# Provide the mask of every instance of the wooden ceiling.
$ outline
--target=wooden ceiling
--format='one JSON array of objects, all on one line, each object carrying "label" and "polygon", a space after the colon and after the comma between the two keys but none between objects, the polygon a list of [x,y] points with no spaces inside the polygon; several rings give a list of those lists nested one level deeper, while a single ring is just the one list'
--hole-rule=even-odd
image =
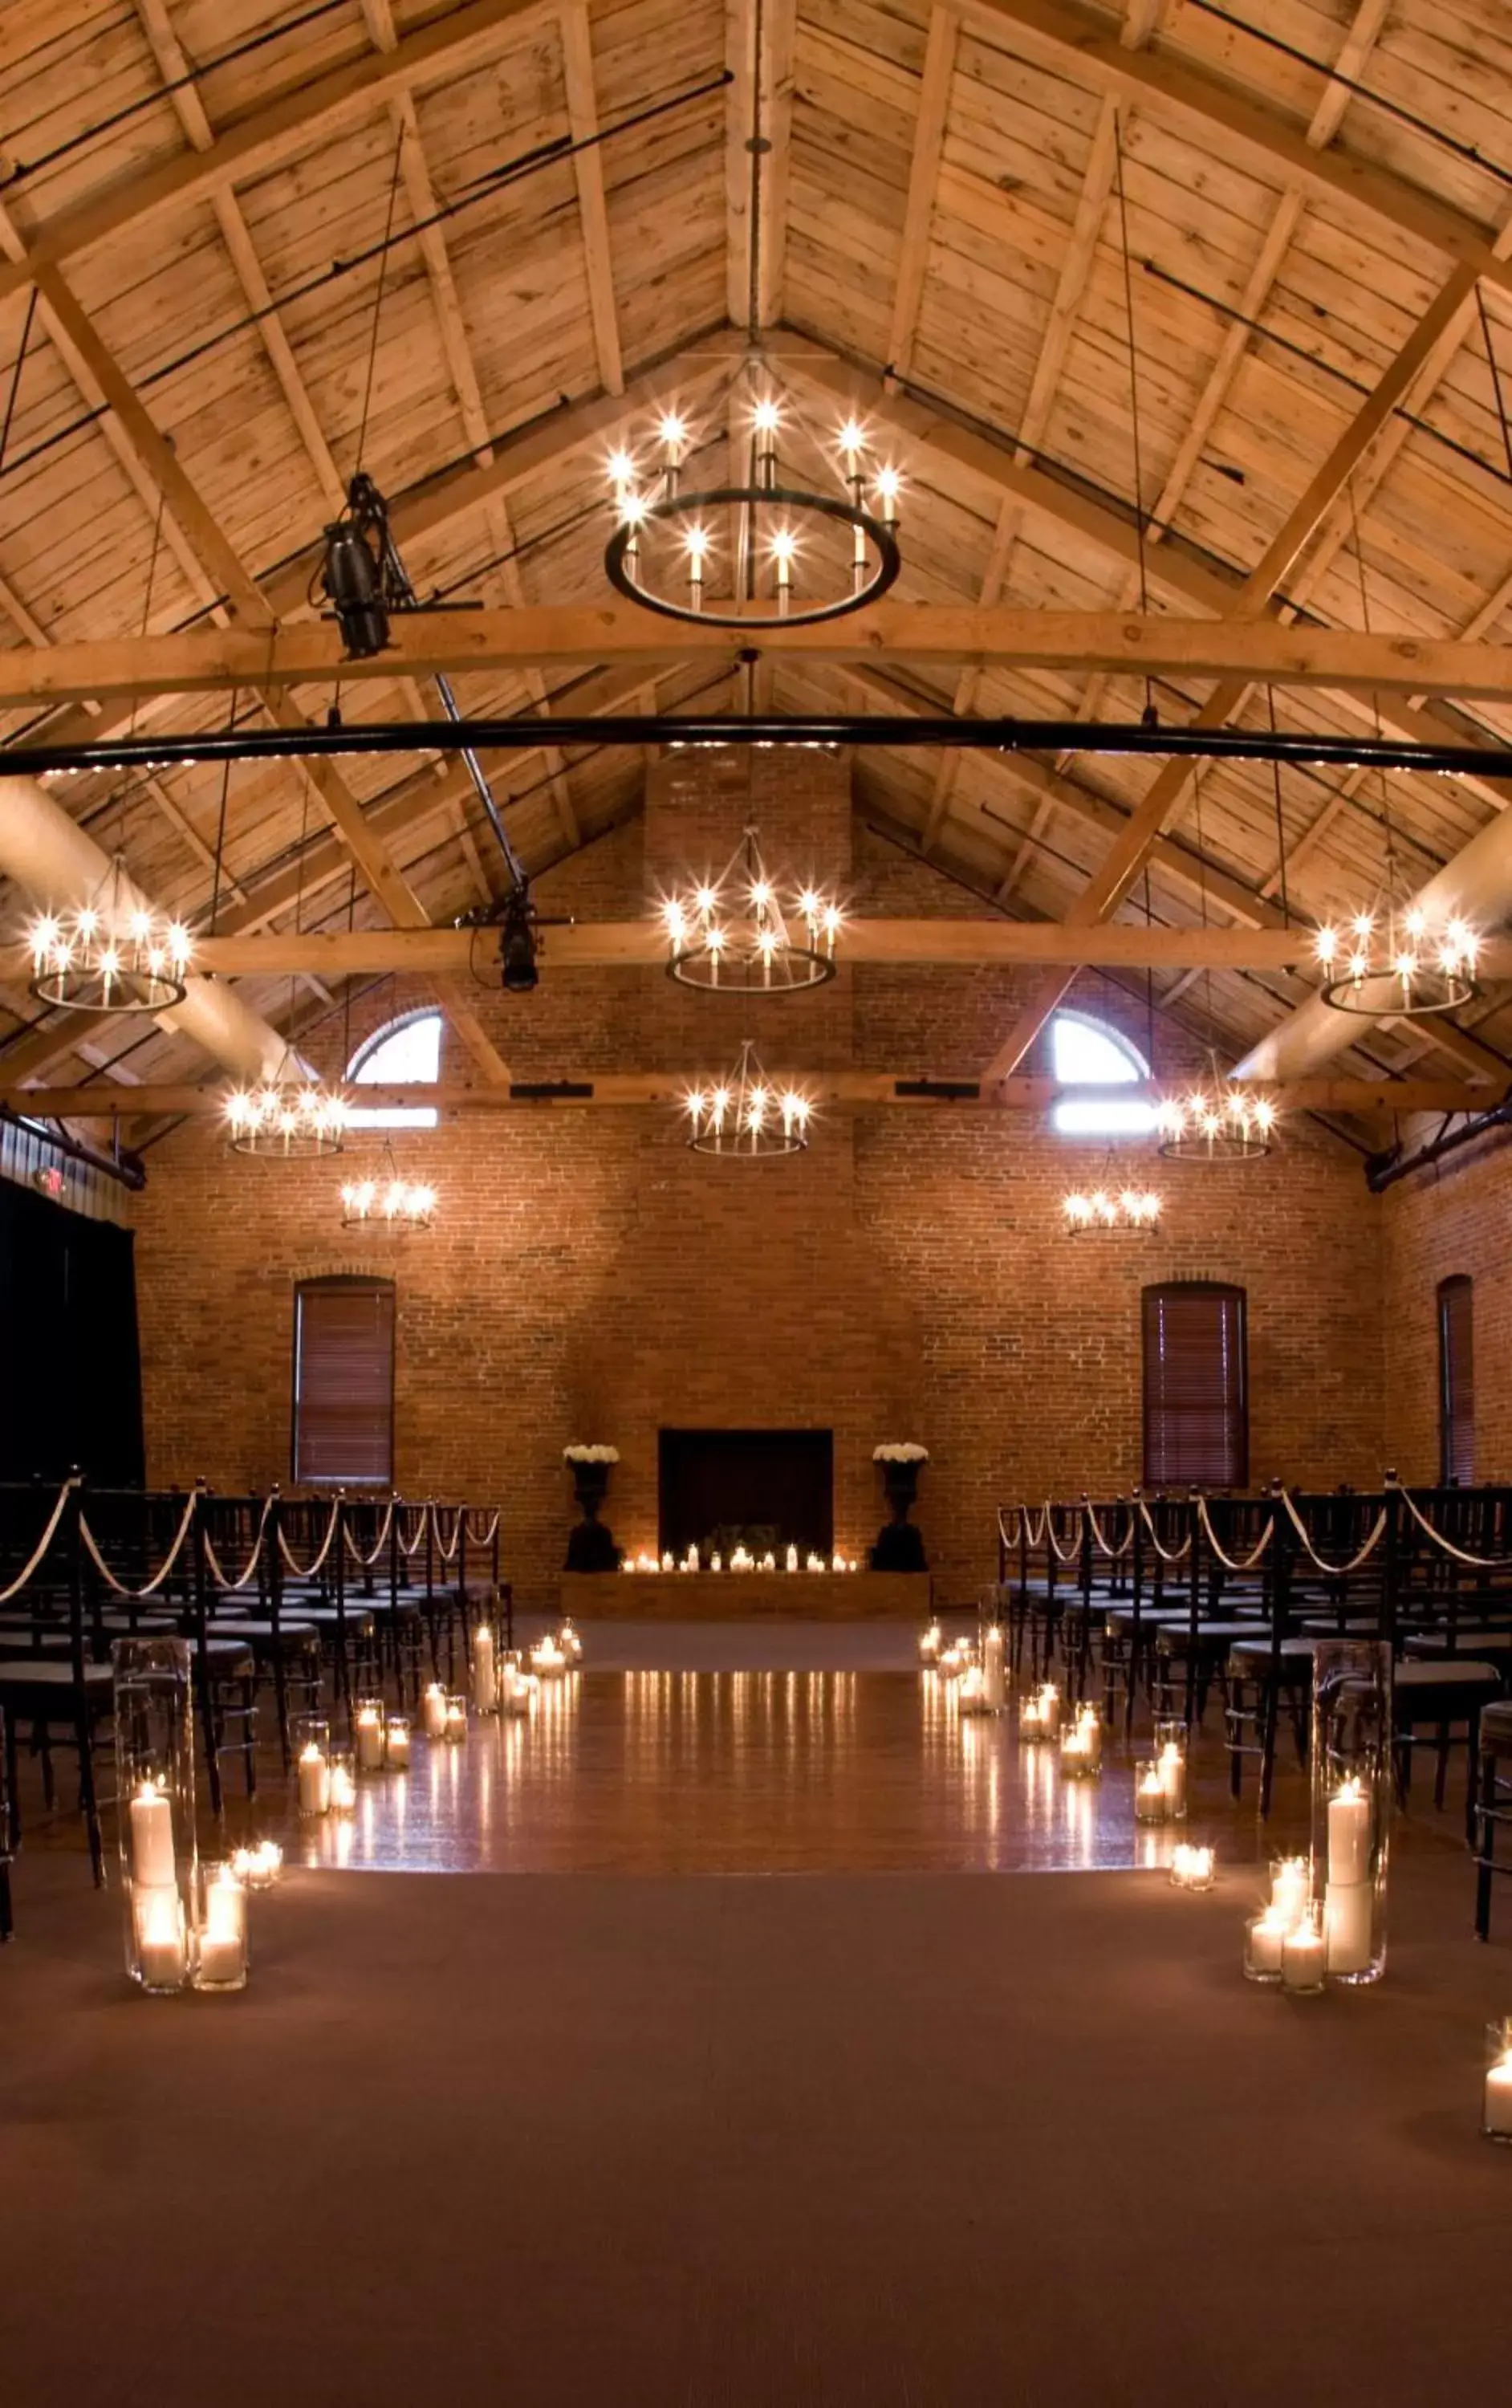
[{"label": "wooden ceiling", "polygon": [[[390,497],[414,581],[506,609],[604,599],[601,458],[618,428],[674,397],[721,471],[749,299],[752,84],[768,140],[759,199],[759,308],[773,359],[815,413],[861,406],[906,471],[903,603],[1128,613],[1141,607],[1134,501],[1148,520],[1148,609],[1174,620],[1279,623],[1502,644],[1512,597],[1512,464],[1496,388],[1512,394],[1512,34],[1497,0],[652,0],[405,6],[392,0],[9,0],[0,28],[0,652],[13,653],[226,624],[258,638],[308,614],[312,550],[360,458]],[[1382,796],[1373,777],[1270,768],[861,748],[860,800],[1016,914],[1271,926],[1289,910],[1312,921],[1370,894],[1382,874]],[[219,928],[441,923],[502,888],[502,868],[463,770],[430,758],[237,767],[226,795]],[[1147,694],[1126,668],[882,656],[843,662],[793,652],[763,661],[772,707],[1134,718]],[[1512,738],[1512,707],[1491,695],[1205,678],[1177,662],[1153,689],[1163,717],[1338,729]],[[151,894],[206,924],[222,800],[221,773],[195,767],[53,788]],[[491,713],[722,706],[733,696],[727,656],[489,665],[457,680],[464,708]],[[513,844],[537,870],[636,810],[638,755],[543,745],[492,763]],[[195,1078],[204,1057],[165,1035],[48,1024],[14,980],[0,987],[4,1076]],[[1451,1028],[1372,1030],[1340,1068],[1505,1078],[1512,991],[1498,983]],[[1468,779],[1393,778],[1389,804],[1404,870],[1418,884],[1505,806],[1511,788]],[[0,736],[223,725],[231,697],[202,690],[0,711]],[[1207,993],[1174,968],[1159,983],[1172,1009],[1210,1009],[1237,1054],[1305,997],[1307,982],[1280,970],[1219,972]],[[323,716],[331,681],[262,687],[250,676],[235,703],[254,723]],[[349,716],[431,716],[424,675],[349,682]],[[283,1017],[287,982],[246,980],[248,1000]],[[485,1076],[490,1050],[457,993],[449,1001]],[[1034,1015],[1004,1033],[1003,1068],[1021,1059]],[[0,937],[16,934],[22,898],[0,887]]]}]

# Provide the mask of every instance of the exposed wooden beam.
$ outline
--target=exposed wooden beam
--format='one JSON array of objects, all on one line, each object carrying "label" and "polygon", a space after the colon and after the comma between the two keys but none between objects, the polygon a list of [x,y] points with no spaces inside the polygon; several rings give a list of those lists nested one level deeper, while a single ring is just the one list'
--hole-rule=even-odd
[{"label": "exposed wooden beam", "polygon": [[1069,0],[969,0],[968,13],[1009,49],[1019,48],[1095,91],[1114,93],[1246,173],[1280,190],[1295,185],[1308,199],[1329,206],[1348,205],[1438,251],[1490,280],[1512,289],[1512,269],[1495,252],[1484,228],[1422,189],[1397,179],[1355,152],[1315,147],[1308,142],[1305,122],[1291,120],[1168,50],[1127,49],[1107,19]]},{"label": "exposed wooden beam", "polygon": [[[144,475],[150,479],[180,528],[202,578],[216,584],[245,625],[272,633],[275,622],[267,602],[72,291],[55,268],[44,266],[36,271],[40,302],[107,405],[110,423]],[[360,804],[331,762],[309,762],[301,767],[374,890],[401,925],[424,924],[425,910],[366,826]],[[449,1016],[487,1076],[503,1082],[509,1075],[464,993],[448,991],[441,996]],[[276,723],[288,728],[308,724],[289,692],[264,689],[252,681]]]},{"label": "exposed wooden beam", "polygon": [[[595,147],[580,150],[573,161],[582,234],[590,308],[601,385],[611,394],[622,392],[624,380],[601,150]],[[559,18],[570,133],[575,143],[592,143],[599,130],[589,11],[583,0],[571,0]]]},{"label": "exposed wooden beam", "polygon": [[[287,336],[272,304],[272,296],[233,185],[226,183],[210,194],[211,206],[249,308],[260,317],[257,330],[327,503],[339,507],[343,484],[316,415]],[[164,0],[135,0],[135,5],[183,132],[195,151],[205,154],[214,148],[215,135]]]},{"label": "exposed wooden beam", "polygon": [[961,20],[955,8],[936,6],[931,14],[921,76],[889,340],[889,367],[893,373],[906,374],[910,366],[923,288]]},{"label": "exposed wooden beam", "polygon": [[[1115,177],[1118,155],[1117,101],[1104,101],[1094,133],[1071,234],[1042,338],[1034,373],[1013,455],[1016,467],[1028,468],[1044,438],[1067,351],[1094,261],[1099,234]],[[1001,508],[980,597],[983,604],[993,604],[1007,587],[1023,512],[1010,497]],[[924,851],[929,852],[948,814],[960,763],[952,754],[942,755],[925,829]],[[975,701],[980,672],[973,666],[958,681],[954,705],[958,714],[970,710]]]},{"label": "exposed wooden beam", "polygon": [[1120,37],[1124,47],[1132,50],[1141,48],[1148,42],[1159,29],[1167,0],[1127,0]]},{"label": "exposed wooden beam", "polygon": [[549,20],[554,0],[469,0],[408,35],[388,57],[365,54],[313,79],[300,79],[292,88],[221,133],[210,150],[179,154],[122,179],[50,219],[29,249],[29,257],[0,267],[0,301],[25,285],[41,266],[57,266],[111,238],[166,214],[183,211],[334,136],[369,115],[393,93],[458,79],[515,36]]},{"label": "exposed wooden beam", "polygon": [[[1084,924],[994,918],[859,918],[846,921],[836,953],[842,965],[870,964],[989,967],[1060,963],[1077,967],[1277,972],[1299,966],[1316,972],[1311,929],[1149,925],[1142,922]],[[199,973],[234,977],[279,977],[308,970],[327,980],[351,976],[465,974],[477,949],[475,931],[439,925],[203,937],[195,943],[194,967]],[[638,967],[662,970],[667,958],[666,936],[659,919],[649,915],[633,920],[573,923],[540,929],[537,948],[543,972]],[[1512,978],[1512,939],[1490,938],[1480,949],[1480,971],[1490,979]],[[25,976],[25,953],[19,947],[0,951],[0,975]]]},{"label": "exposed wooden beam", "polygon": [[[519,485],[558,470],[583,454],[600,449],[635,414],[678,394],[685,407],[695,407],[741,353],[744,339],[735,329],[719,330],[633,380],[622,395],[600,395],[561,405],[489,446],[491,460],[448,469],[393,505],[390,522],[400,548],[447,535],[470,517],[488,519],[493,502]],[[309,618],[308,588],[318,554],[313,548],[258,581],[265,607],[280,621]],[[67,711],[49,728],[49,739],[63,743],[113,732],[131,719],[139,703],[129,696],[107,702],[102,710]],[[196,593],[209,600],[216,590],[185,546]],[[139,466],[131,460],[147,508],[155,508],[157,491]],[[499,574],[518,573],[518,563],[506,560]]]},{"label": "exposed wooden beam", "polygon": [[[362,1087],[361,1101],[367,1108],[433,1105],[441,1113],[552,1108],[678,1105],[707,1072],[706,1067],[647,1072],[601,1072],[574,1067],[542,1081],[471,1086],[451,1082]],[[923,1094],[918,1072],[820,1070],[796,1066],[769,1068],[770,1083],[800,1086],[821,1112],[826,1106],[951,1108],[1044,1113],[1068,1091],[1048,1079],[1015,1077],[976,1093],[973,1074],[933,1073]],[[1369,1116],[1427,1111],[1480,1112],[1501,1101],[1505,1091],[1428,1080],[1306,1079],[1275,1088],[1281,1109]],[[0,1102],[41,1118],[106,1119],[132,1116],[213,1116],[223,1112],[226,1088],[187,1084],[125,1086],[90,1081],[79,1085],[46,1089],[0,1084]],[[1159,1089],[1141,1082],[1119,1086],[1120,1100],[1158,1100]],[[937,1090],[957,1084],[969,1091],[949,1098]],[[551,1087],[586,1091],[550,1093]]]},{"label": "exposed wooden beam", "polygon": [[[1277,589],[1291,573],[1376,439],[1416,382],[1423,367],[1474,291],[1476,271],[1462,265],[1455,268],[1343,431],[1243,585],[1233,608],[1235,618],[1264,613]],[[1074,918],[1091,921],[1107,916],[1127,895],[1190,781],[1191,763],[1175,760],[1158,773],[1124,831],[1071,908]],[[1054,972],[1042,982],[988,1066],[986,1077],[1003,1077],[1018,1068],[1065,989],[1066,981]],[[1248,681],[1220,684],[1196,716],[1198,725],[1220,725],[1243,705]]]},{"label": "exposed wooden beam", "polygon": [[[339,678],[346,686],[410,678],[636,662],[650,666],[716,659],[749,642],[773,658],[1043,669],[1091,666],[1120,675],[1380,692],[1384,695],[1434,695],[1505,705],[1512,701],[1512,646],[1478,640],[1366,634],[1252,615],[1204,621],[1154,613],[1013,609],[1000,604],[914,604],[890,601],[816,625],[790,624],[755,607],[741,629],[662,620],[630,601],[531,605],[522,595],[511,608],[392,616],[389,649],[369,659],[347,661],[337,628],[327,619],[257,629],[204,627],[181,633],[0,650],[0,706],[34,710],[90,695],[130,697],[254,687],[272,691]],[[1443,724],[1398,709],[1390,724],[1425,741],[1447,738]]]},{"label": "exposed wooden beam", "polygon": [[[749,329],[753,308],[757,326],[772,325],[780,317],[785,273],[787,199],[791,156],[792,97],[796,28],[796,0],[725,0],[725,63],[731,74],[726,101],[726,306],[732,325]],[[755,287],[752,291],[751,217],[753,194],[759,190],[760,210],[756,232]],[[761,128],[760,177],[753,177],[752,127],[758,113]]]}]

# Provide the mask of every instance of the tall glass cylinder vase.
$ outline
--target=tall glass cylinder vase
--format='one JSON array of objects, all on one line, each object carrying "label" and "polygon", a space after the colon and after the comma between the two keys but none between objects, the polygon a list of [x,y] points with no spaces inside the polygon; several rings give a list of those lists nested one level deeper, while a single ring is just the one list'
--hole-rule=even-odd
[{"label": "tall glass cylinder vase", "polygon": [[1319,1641],[1314,1659],[1311,1730],[1311,1820],[1313,1896],[1321,1902],[1329,1979],[1355,1986],[1380,1979],[1385,1967],[1387,1884],[1392,1790],[1392,1663],[1389,1641],[1337,1638]]},{"label": "tall glass cylinder vase", "polygon": [[496,1594],[489,1593],[473,1606],[469,1642],[472,1701],[478,1713],[484,1715],[497,1713],[500,1704],[500,1674],[504,1648]]},{"label": "tall glass cylinder vase", "polygon": [[198,1904],[191,1647],[185,1640],[165,1637],[123,1637],[113,1645],[115,1749],[127,1971],[150,1995],[170,1995],[185,1987],[190,1978]]},{"label": "tall glass cylinder vase", "polygon": [[978,1656],[982,1677],[982,1704],[985,1711],[994,1713],[1002,1712],[1006,1698],[1006,1632],[997,1613],[997,1591],[989,1589],[983,1593],[979,1605]]}]

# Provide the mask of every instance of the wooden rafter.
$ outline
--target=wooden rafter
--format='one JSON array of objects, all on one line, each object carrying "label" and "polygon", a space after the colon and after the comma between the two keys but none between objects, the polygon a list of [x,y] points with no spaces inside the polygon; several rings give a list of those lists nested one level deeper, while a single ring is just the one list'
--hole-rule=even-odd
[{"label": "wooden rafter", "polygon": [[[1374,635],[1256,616],[1199,619],[1152,613],[1039,609],[988,604],[878,603],[850,615],[806,626],[754,613],[738,631],[715,624],[674,624],[625,601],[534,605],[521,599],[511,608],[393,616],[388,650],[365,660],[345,660],[338,629],[326,620],[260,629],[215,628],[0,650],[0,707],[36,709],[87,695],[135,697],[255,686],[270,692],[339,678],[350,687],[412,678],[638,662],[649,667],[722,658],[748,639],[772,658],[1051,669],[1092,664],[1115,675],[1223,680],[1394,696],[1432,695],[1512,704],[1512,647],[1464,638]],[[1387,724],[1423,741],[1449,739],[1450,728],[1397,701]]]},{"label": "wooden rafter", "polygon": [[[268,604],[65,280],[54,266],[36,269],[40,302],[62,342],[63,357],[76,359],[109,410],[106,423],[164,504],[164,520],[180,529],[200,586],[221,596],[244,624],[272,633],[274,618]],[[367,879],[399,925],[424,924],[424,908],[366,827],[360,804],[331,762],[305,763],[304,771]],[[503,1081],[508,1073],[464,996],[449,992],[443,997],[449,1015],[487,1076]],[[285,728],[307,724],[290,695],[276,691],[264,692],[253,683],[273,717]]]},{"label": "wooden rafter", "polygon": [[[552,1108],[566,1110],[680,1104],[698,1082],[695,1069],[600,1072],[573,1066],[558,1074],[563,1085],[588,1091],[544,1098],[537,1084],[469,1086],[449,1082],[363,1086],[363,1102],[368,1107],[432,1105],[444,1113]],[[1311,1078],[1285,1083],[1275,1090],[1282,1109],[1369,1116],[1420,1112],[1481,1111],[1503,1100],[1504,1089],[1419,1079]],[[99,1118],[220,1114],[224,1109],[222,1090],[189,1084],[119,1086],[94,1082],[51,1089],[21,1088],[0,1083],[0,1101],[37,1117]],[[941,1109],[940,1096],[918,1090],[917,1073],[883,1070],[822,1070],[768,1066],[769,1082],[799,1084],[820,1111],[829,1106]],[[959,1109],[1043,1113],[1064,1093],[1049,1079],[1019,1077],[953,1098]],[[1119,1086],[1120,1100],[1158,1100],[1157,1091],[1140,1082]],[[975,1084],[973,1074],[937,1073],[934,1083]]]},{"label": "wooden rafter", "polygon": [[[624,381],[602,157],[597,146],[579,150],[573,161],[582,233],[590,309],[601,385],[608,394],[621,393]],[[560,14],[564,85],[570,130],[574,143],[592,144],[599,130],[589,11],[583,0],[571,0]]]},{"label": "wooden rafter", "polygon": [[[488,422],[443,228],[436,222],[437,204],[426,160],[413,93],[407,89],[389,104],[407,197],[417,224],[449,371],[466,438],[479,467],[492,467],[493,457]],[[525,600],[504,493],[495,491],[484,505],[483,515],[497,562],[496,581],[511,607]],[[562,829],[569,844],[578,841],[578,823],[561,754],[553,746],[544,752]],[[399,42],[389,0],[363,0],[364,14],[376,44],[392,53]],[[524,678],[533,700],[545,709],[544,681],[530,668]]]},{"label": "wooden rafter", "polygon": [[[1117,102],[1105,99],[1095,129],[1071,234],[1042,337],[1034,373],[1013,455],[1015,466],[1027,469],[1042,442],[1081,304],[1092,268],[1100,229],[1113,183],[1118,153]],[[1012,499],[1004,500],[980,595],[983,604],[994,603],[1007,586],[1023,512]],[[942,757],[925,826],[923,848],[928,853],[948,815],[959,764],[949,752]],[[958,681],[954,708],[959,715],[971,710],[980,675],[972,667]]]},{"label": "wooden rafter", "polygon": [[[1004,917],[848,918],[838,945],[845,963],[988,968],[1056,963],[1103,968],[1278,972],[1299,967],[1316,972],[1313,932],[1305,925],[1252,927],[1147,924],[1144,921],[1091,924]],[[308,970],[327,979],[393,974],[462,975],[468,970],[477,939],[472,929],[429,926],[304,929],[270,934],[204,936],[195,944],[194,968],[207,975],[279,978]],[[536,945],[543,971],[665,967],[666,935],[658,916],[602,922],[579,921],[541,929]],[[1481,946],[1478,970],[1491,980],[1512,978],[1512,939],[1492,937]],[[0,950],[0,976],[24,976],[26,953],[20,946]]]},{"label": "wooden rafter", "polygon": [[129,229],[201,206],[217,192],[259,175],[361,122],[395,93],[459,77],[551,13],[551,0],[468,0],[407,36],[389,56],[363,55],[315,79],[300,78],[288,90],[223,132],[208,150],[189,152],[151,165],[52,217],[28,249],[28,255],[0,266],[0,300],[23,288],[41,265],[58,266]]},{"label": "wooden rafter", "polygon": [[[725,0],[725,59],[732,77],[726,99],[726,306],[732,325],[749,328],[754,300],[757,327],[774,324],[782,314],[791,151],[792,76],[796,36],[796,0],[765,0],[759,10],[754,0]],[[751,291],[752,122],[757,103],[765,150],[761,153],[760,216],[756,230],[756,292]]]},{"label": "wooden rafter", "polygon": [[902,376],[910,366],[923,290],[950,93],[962,19],[955,8],[936,6],[931,14],[920,81],[908,186],[895,281],[888,355],[890,371]]}]

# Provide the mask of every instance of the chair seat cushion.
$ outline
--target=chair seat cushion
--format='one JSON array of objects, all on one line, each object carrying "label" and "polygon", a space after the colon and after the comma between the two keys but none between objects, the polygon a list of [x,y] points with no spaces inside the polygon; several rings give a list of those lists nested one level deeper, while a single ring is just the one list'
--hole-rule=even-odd
[{"label": "chair seat cushion", "polygon": [[[1238,1664],[1248,1673],[1271,1659],[1272,1644],[1269,1637],[1241,1639],[1230,1647],[1230,1660]],[[1310,1662],[1317,1653],[1317,1638],[1292,1636],[1281,1641],[1277,1653],[1280,1658],[1294,1663],[1304,1660]]]},{"label": "chair seat cushion", "polygon": [[[1259,1627],[1254,1618],[1243,1620],[1204,1622],[1199,1625],[1196,1636],[1197,1649],[1226,1647],[1235,1641],[1256,1636]],[[1187,1616],[1178,1623],[1164,1624],[1157,1630],[1156,1642],[1158,1653],[1185,1653],[1192,1641]]]},{"label": "chair seat cushion", "polygon": [[210,1626],[211,1634],[227,1637],[240,1643],[272,1642],[276,1637],[287,1648],[298,1652],[318,1643],[319,1633],[310,1622],[304,1620],[280,1620],[277,1633],[271,1621],[252,1618],[219,1617]]},{"label": "chair seat cushion", "polygon": [[[1190,1609],[1144,1605],[1138,1610],[1137,1620],[1140,1628],[1152,1628],[1163,1625],[1186,1624],[1190,1622]],[[1125,1636],[1134,1628],[1136,1621],[1135,1609],[1131,1605],[1110,1608],[1105,1614],[1105,1626],[1110,1632]]]},{"label": "chair seat cushion", "polygon": [[[43,1658],[22,1657],[0,1660],[0,1690],[61,1689],[73,1685],[73,1674],[69,1663]],[[84,1685],[89,1690],[108,1690],[113,1681],[112,1668],[107,1664],[88,1663],[84,1668]]]},{"label": "chair seat cushion", "polygon": [[[1512,1631],[1505,1629],[1488,1630],[1461,1627],[1456,1634],[1459,1649],[1482,1659],[1512,1654]],[[1445,1660],[1447,1656],[1447,1641],[1443,1636],[1428,1631],[1419,1631],[1407,1638],[1405,1648],[1408,1656]]]},{"label": "chair seat cushion", "polygon": [[1477,1689],[1500,1692],[1502,1677],[1497,1668],[1489,1662],[1457,1656],[1427,1661],[1417,1660],[1401,1663],[1395,1670],[1394,1685],[1397,1694],[1445,1690],[1474,1691]]},{"label": "chair seat cushion", "polygon": [[1483,1709],[1480,1719],[1480,1742],[1482,1747],[1499,1753],[1512,1754],[1512,1700],[1498,1700],[1487,1704]]}]

